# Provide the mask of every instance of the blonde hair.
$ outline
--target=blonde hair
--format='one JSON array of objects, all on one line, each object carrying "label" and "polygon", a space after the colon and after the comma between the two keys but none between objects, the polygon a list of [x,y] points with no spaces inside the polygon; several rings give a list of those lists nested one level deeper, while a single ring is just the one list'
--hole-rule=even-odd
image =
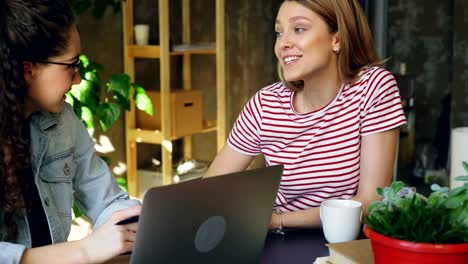
[{"label": "blonde hair", "polygon": [[[340,44],[340,48],[337,54],[338,74],[344,80],[353,82],[363,67],[378,65],[383,64],[378,56],[375,48],[373,44],[373,38],[364,13],[357,0],[284,0],[291,2],[297,2],[319,15],[327,25],[331,33],[338,33]],[[288,87],[295,90],[303,88],[303,81],[298,81],[290,82],[285,80],[280,64],[278,63],[278,74],[282,82]]]}]

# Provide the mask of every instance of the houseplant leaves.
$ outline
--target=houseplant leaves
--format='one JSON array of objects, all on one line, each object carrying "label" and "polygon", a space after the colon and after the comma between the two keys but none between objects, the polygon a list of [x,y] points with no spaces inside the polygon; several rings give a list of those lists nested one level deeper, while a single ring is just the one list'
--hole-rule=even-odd
[{"label": "houseplant leaves", "polygon": [[106,90],[101,89],[104,85],[99,77],[99,71],[102,70],[102,66],[96,63],[90,62],[86,55],[81,55],[80,59],[82,63],[79,71],[82,79],[81,83],[73,86],[71,90],[66,96],[66,101],[72,105],[75,112],[92,134],[94,130],[95,122],[99,123],[100,127],[103,132],[107,131],[118,119],[122,109],[130,111],[131,97],[132,95],[137,109],[143,111],[149,115],[153,115],[153,105],[150,99],[147,95],[143,87],[137,85],[132,83],[130,77],[126,74],[113,74],[105,84]]},{"label": "houseplant leaves", "polygon": [[369,214],[365,220],[366,224],[373,230],[381,234],[394,238],[408,241],[430,243],[462,243],[468,241],[468,184],[455,188],[450,191],[447,187],[433,186],[433,191],[429,197],[424,196],[407,187],[401,182],[394,182],[390,187],[382,188],[378,188],[377,192],[384,200],[374,202],[368,207]]}]

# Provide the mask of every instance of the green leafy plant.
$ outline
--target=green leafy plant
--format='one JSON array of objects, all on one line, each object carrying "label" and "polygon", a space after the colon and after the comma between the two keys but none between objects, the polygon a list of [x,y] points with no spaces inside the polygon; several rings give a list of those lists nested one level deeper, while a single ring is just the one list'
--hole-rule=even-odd
[{"label": "green leafy plant", "polygon": [[[394,182],[390,187],[378,188],[377,193],[384,199],[381,201],[373,202],[369,207],[369,214],[365,220],[366,224],[375,231],[381,234],[397,239],[416,242],[431,243],[459,243],[468,242],[468,175],[457,177],[457,180],[466,181],[463,185],[449,191],[449,188],[440,186],[436,184],[431,186],[433,191],[428,198],[416,192],[411,188],[407,187],[401,182]],[[468,174],[468,163],[463,162],[463,165]]]},{"label": "green leafy plant", "polygon": [[115,122],[121,113],[121,109],[130,110],[130,99],[133,98],[136,107],[140,110],[150,115],[153,115],[153,104],[143,88],[136,84],[130,82],[130,77],[126,74],[115,74],[111,76],[107,83],[103,84],[98,74],[102,66],[89,60],[85,55],[80,55],[81,64],[80,69],[80,73],[82,80],[80,84],[73,86],[70,92],[66,94],[66,101],[72,105],[75,112],[89,130],[92,136],[97,122],[103,132],[107,131]]}]

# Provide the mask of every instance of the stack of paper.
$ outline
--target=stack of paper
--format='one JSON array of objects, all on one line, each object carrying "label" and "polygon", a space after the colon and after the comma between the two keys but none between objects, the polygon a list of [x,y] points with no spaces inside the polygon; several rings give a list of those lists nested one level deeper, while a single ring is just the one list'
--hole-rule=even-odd
[{"label": "stack of paper", "polygon": [[324,257],[319,257],[315,260],[313,264],[330,264],[332,263],[328,261],[329,259],[330,258],[326,256]]}]

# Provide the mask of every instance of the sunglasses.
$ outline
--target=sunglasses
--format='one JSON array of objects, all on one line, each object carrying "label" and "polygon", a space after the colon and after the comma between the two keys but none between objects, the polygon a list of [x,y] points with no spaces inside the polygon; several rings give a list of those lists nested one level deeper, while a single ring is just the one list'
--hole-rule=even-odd
[{"label": "sunglasses", "polygon": [[48,64],[63,65],[70,69],[72,69],[75,73],[79,71],[81,63],[80,59],[78,57],[75,62],[69,63],[60,62],[44,61],[38,61],[34,63],[38,63],[43,64]]}]

